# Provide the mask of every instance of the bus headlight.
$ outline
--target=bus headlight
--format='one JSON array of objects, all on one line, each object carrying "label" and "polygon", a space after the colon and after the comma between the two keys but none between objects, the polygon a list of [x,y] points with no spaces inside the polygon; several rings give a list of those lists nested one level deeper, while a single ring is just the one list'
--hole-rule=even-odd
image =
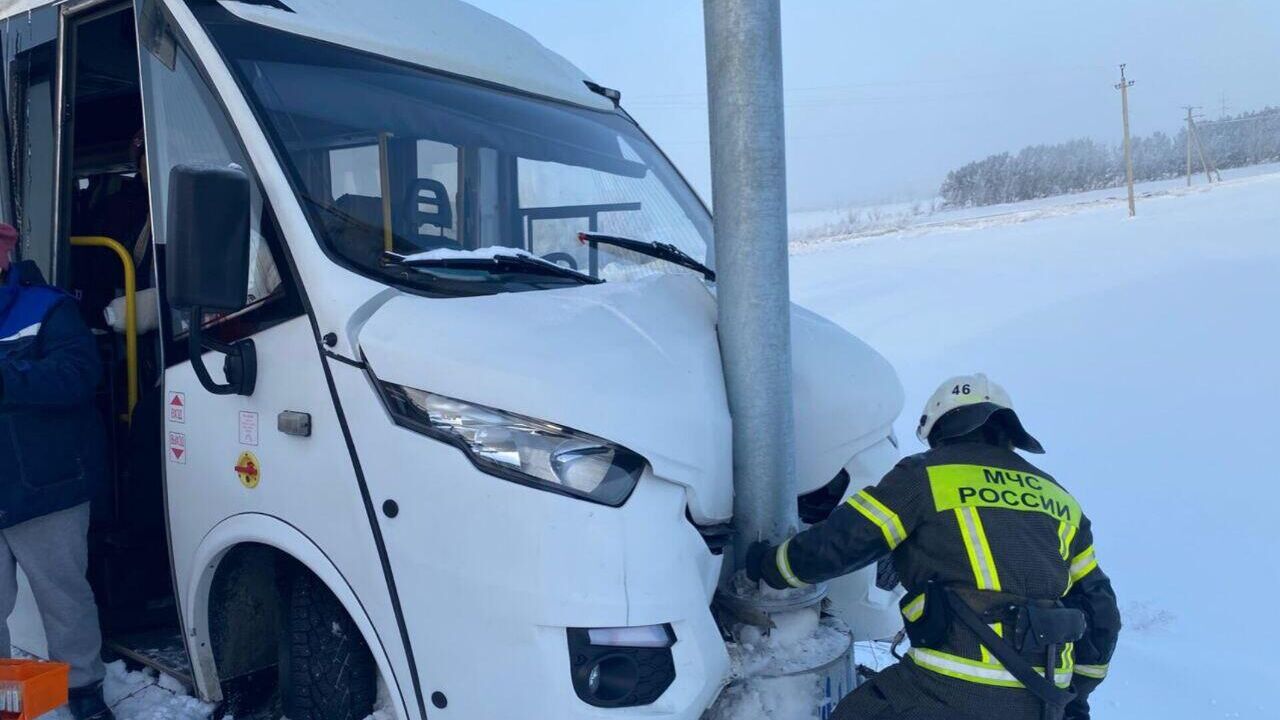
[{"label": "bus headlight", "polygon": [[616,507],[622,505],[633,491],[646,464],[641,456],[609,441],[556,424],[391,383],[381,382],[380,386],[389,411],[397,424],[455,445],[464,451],[477,468],[489,474],[519,483]]}]

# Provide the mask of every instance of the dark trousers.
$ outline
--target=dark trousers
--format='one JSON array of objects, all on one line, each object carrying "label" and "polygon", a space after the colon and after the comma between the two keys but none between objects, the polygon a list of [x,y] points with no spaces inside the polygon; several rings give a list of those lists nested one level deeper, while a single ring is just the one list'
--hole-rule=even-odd
[{"label": "dark trousers", "polygon": [[832,720],[1042,720],[1042,704],[1026,690],[981,685],[948,677],[920,668],[907,659],[888,668],[860,686],[840,703],[832,716]]}]

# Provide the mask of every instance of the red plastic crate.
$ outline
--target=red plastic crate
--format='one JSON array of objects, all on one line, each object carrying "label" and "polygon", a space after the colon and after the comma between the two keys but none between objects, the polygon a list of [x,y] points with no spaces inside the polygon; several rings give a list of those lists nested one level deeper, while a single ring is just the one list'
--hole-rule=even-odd
[{"label": "red plastic crate", "polygon": [[11,684],[18,686],[21,696],[21,712],[0,711],[0,717],[4,720],[32,720],[67,703],[70,665],[62,663],[33,660],[18,660],[0,659],[0,686]]}]

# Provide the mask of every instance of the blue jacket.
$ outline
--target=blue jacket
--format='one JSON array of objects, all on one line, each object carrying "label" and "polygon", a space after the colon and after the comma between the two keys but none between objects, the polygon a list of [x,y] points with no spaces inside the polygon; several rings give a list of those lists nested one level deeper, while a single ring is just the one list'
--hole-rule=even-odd
[{"label": "blue jacket", "polygon": [[106,471],[105,438],[101,417],[94,403],[94,394],[103,374],[94,339],[81,318],[73,298],[45,284],[33,267],[24,263],[13,265],[0,291],[0,529],[87,502]]}]

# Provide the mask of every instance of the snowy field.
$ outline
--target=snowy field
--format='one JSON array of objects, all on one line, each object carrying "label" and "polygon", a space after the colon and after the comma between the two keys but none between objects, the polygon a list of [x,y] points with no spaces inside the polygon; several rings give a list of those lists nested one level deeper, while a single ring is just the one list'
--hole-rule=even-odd
[{"label": "snowy field", "polygon": [[[906,450],[915,451],[914,419],[927,394],[947,375],[983,370],[1009,387],[1026,423],[1050,451],[1037,461],[1076,494],[1094,520],[1099,555],[1121,598],[1126,627],[1109,679],[1095,697],[1095,720],[1261,720],[1280,717],[1280,704],[1274,694],[1280,675],[1270,647],[1280,638],[1263,611],[1280,587],[1280,565],[1270,541],[1275,484],[1268,449],[1275,447],[1280,390],[1280,346],[1275,315],[1280,308],[1280,167],[1241,173],[1218,186],[1187,189],[1169,182],[1140,187],[1139,217],[1127,220],[1122,193],[1104,192],[913,218],[900,231],[843,237],[810,233],[793,246],[792,291],[796,301],[832,318],[874,345],[895,364],[907,389],[907,408],[897,428]],[[126,673],[118,662],[110,667],[107,694],[121,720],[207,720],[213,708],[186,696],[177,683],[145,673]]]},{"label": "snowy field", "polygon": [[[902,232],[916,233],[965,228],[978,228],[1044,219],[1127,201],[1126,188],[1118,187],[1016,203],[966,208],[940,209],[941,199],[920,200],[828,210],[795,212],[791,214],[789,222],[793,251],[800,252],[820,250],[827,244],[855,238],[867,238]],[[1135,194],[1140,201],[1203,191],[1209,188],[1203,175],[1195,175],[1191,189],[1187,187],[1185,177],[1138,184]],[[1280,163],[1229,169],[1223,175],[1224,179],[1235,181],[1280,172]]]},{"label": "snowy field", "polygon": [[1123,193],[1075,196],[931,217],[899,233],[794,244],[792,290],[795,300],[837,321],[875,346],[895,364],[907,390],[907,408],[897,427],[907,452],[918,452],[913,423],[928,393],[947,375],[984,370],[1010,389],[1025,422],[1049,450],[1038,462],[1074,492],[1094,521],[1099,556],[1120,597],[1126,626],[1108,681],[1095,697],[1095,720],[1199,720],[1280,718],[1275,692],[1280,676],[1271,648],[1280,638],[1266,611],[1280,587],[1280,565],[1273,542],[1275,477],[1272,462],[1280,400],[1280,174],[1238,173],[1210,189],[1158,182],[1141,188],[1137,219],[1127,219]]}]

